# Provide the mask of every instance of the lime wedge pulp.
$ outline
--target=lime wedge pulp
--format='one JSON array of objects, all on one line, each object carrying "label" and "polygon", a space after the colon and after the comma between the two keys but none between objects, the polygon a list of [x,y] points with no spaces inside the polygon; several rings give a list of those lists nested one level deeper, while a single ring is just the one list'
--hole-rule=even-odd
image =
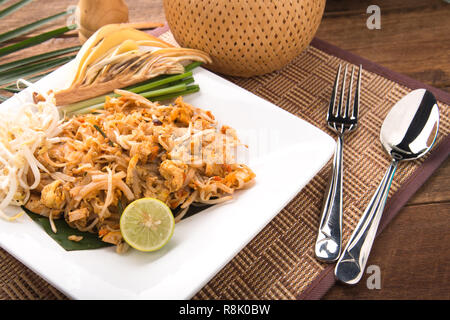
[{"label": "lime wedge pulp", "polygon": [[130,246],[138,250],[147,252],[157,250],[163,247],[170,239],[173,233],[175,224],[173,215],[169,207],[161,201],[153,198],[143,198],[134,201],[127,206],[123,212],[120,221],[120,227],[123,238]]}]

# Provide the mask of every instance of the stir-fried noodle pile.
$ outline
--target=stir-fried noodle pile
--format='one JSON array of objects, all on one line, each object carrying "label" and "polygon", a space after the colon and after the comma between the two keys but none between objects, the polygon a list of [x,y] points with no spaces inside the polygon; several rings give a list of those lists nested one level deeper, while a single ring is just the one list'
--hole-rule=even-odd
[{"label": "stir-fried noodle pile", "polygon": [[[15,150],[9,150],[2,143],[2,169],[1,184],[9,186],[1,194],[2,205],[8,204],[14,199],[21,200],[32,211],[48,217],[53,226],[53,219],[62,218],[73,228],[97,233],[102,240],[117,245],[119,252],[126,248],[120,232],[119,221],[123,208],[133,200],[144,197],[153,197],[165,202],[173,209],[179,208],[176,221],[182,218],[192,203],[216,204],[230,199],[235,190],[243,188],[256,176],[246,165],[235,163],[235,152],[240,143],[234,130],[226,126],[219,127],[211,113],[185,103],[180,96],[172,105],[160,105],[128,91],[116,90],[121,96],[117,98],[107,98],[104,109],[60,121],[50,103],[42,102],[38,104],[43,110],[40,117],[28,116],[26,112],[19,116],[36,123],[32,139],[22,134],[18,144],[10,139],[10,145],[14,145]],[[16,162],[23,166],[8,166],[9,161],[6,157],[7,153],[16,154]],[[10,133],[17,139],[16,133]]]}]

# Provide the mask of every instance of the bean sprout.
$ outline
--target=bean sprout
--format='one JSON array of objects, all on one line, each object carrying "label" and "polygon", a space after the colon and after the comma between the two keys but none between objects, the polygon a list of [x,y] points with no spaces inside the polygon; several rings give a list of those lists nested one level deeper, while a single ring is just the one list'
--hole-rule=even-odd
[{"label": "bean sprout", "polygon": [[[42,146],[46,139],[56,136],[60,131],[59,126],[61,122],[58,110],[53,101],[52,97],[45,94],[40,94],[46,99],[37,103],[26,102],[18,96],[21,101],[20,107],[12,112],[7,110],[0,110],[0,216],[8,220],[15,220],[20,215],[10,216],[3,211],[9,204],[18,205],[23,205],[28,198],[31,190],[36,188],[40,182],[40,169],[46,171],[45,167],[35,158],[34,154],[36,149]],[[33,178],[30,180],[30,172]],[[21,83],[26,83],[23,79]]]}]

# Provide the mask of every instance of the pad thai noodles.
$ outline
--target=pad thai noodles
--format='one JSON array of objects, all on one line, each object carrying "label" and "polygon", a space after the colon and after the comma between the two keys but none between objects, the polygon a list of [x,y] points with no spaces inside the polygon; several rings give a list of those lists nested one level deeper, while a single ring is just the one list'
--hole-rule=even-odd
[{"label": "pad thai noodles", "polygon": [[28,209],[49,218],[54,229],[53,219],[64,219],[70,226],[79,230],[96,233],[103,241],[117,245],[117,252],[125,251],[127,247],[121,236],[119,221],[123,208],[135,199],[146,197],[156,198],[164,202],[172,209],[178,209],[175,218],[178,223],[192,204],[215,204],[230,200],[235,190],[245,188],[256,176],[249,167],[235,162],[237,147],[241,145],[235,131],[227,126],[219,126],[211,113],[187,104],[180,96],[171,106],[151,102],[139,95],[123,90],[116,90],[118,97],[106,99],[104,109],[62,120],[58,122],[49,122],[39,136],[39,141],[33,141],[22,157],[35,165],[17,183],[20,187],[11,195],[2,194],[3,203],[15,198],[22,199]]}]

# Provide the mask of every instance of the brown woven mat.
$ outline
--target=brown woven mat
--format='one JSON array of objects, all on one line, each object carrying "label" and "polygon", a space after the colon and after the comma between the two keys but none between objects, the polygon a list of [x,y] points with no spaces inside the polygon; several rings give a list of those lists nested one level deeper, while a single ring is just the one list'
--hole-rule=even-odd
[{"label": "brown woven mat", "polygon": [[[363,64],[360,116],[359,129],[347,137],[344,152],[344,209],[343,228],[345,244],[388,166],[389,160],[382,150],[379,140],[379,131],[383,120],[394,103],[414,88],[425,87],[432,90],[438,99],[441,113],[440,131],[436,146],[428,156],[418,161],[402,163],[394,179],[380,230],[388,223],[393,216],[448,155],[450,124],[448,110],[450,95],[389,71],[353,55],[315,39],[311,46],[281,71],[249,79],[228,77],[229,80],[330,133],[325,124],[325,116],[338,63]],[[332,266],[320,263],[314,257],[313,248],[320,217],[322,201],[331,167],[330,162],[319,173],[257,236],[210,281],[195,295],[193,299],[277,299],[320,298],[333,283]],[[66,297],[0,248],[0,299],[63,299]],[[175,41],[167,30],[160,30],[161,37],[170,42]]]}]

